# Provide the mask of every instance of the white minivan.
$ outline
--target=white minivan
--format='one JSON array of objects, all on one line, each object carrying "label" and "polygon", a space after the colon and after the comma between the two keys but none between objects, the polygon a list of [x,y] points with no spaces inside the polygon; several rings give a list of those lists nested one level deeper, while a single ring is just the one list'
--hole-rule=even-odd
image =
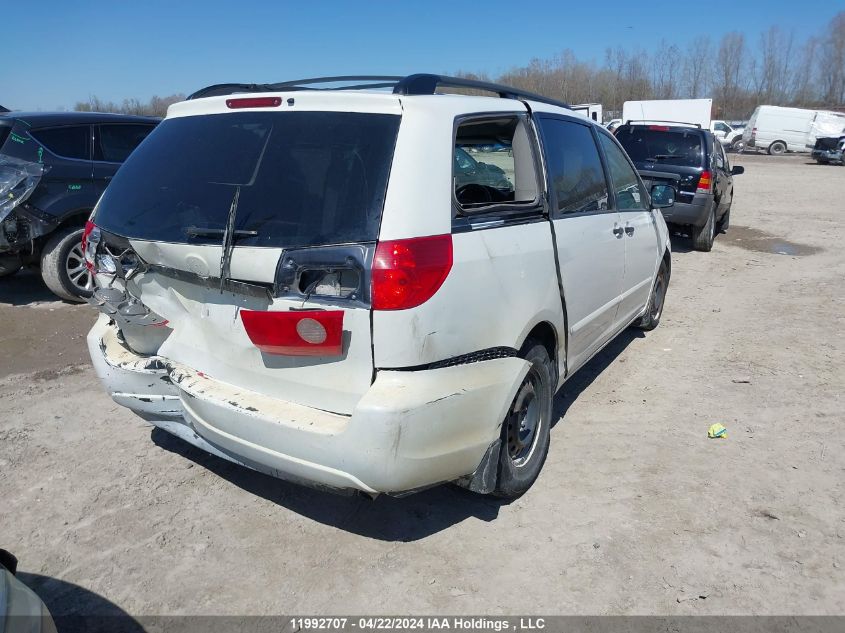
[{"label": "white minivan", "polygon": [[[215,455],[279,477],[330,488],[396,494],[452,481],[478,492],[514,497],[524,493],[538,476],[549,448],[553,395],[566,380],[621,331],[632,325],[652,330],[659,322],[670,274],[670,244],[660,207],[673,204],[673,189],[662,184],[647,192],[625,152],[607,130],[556,102],[509,87],[431,75],[341,78],[355,89],[319,89],[322,79],[267,85],[213,85],[170,108],[167,117],[122,167],[95,209],[82,241],[87,263],[97,281],[93,301],[102,312],[87,341],[95,369],[112,398],[153,424]],[[496,97],[435,94],[449,86],[489,91]]]},{"label": "white minivan", "polygon": [[812,148],[818,136],[837,135],[845,128],[845,114],[825,111],[764,105],[756,107],[743,133],[743,141],[746,146],[762,149],[773,155],[781,155],[788,151],[805,152]]}]

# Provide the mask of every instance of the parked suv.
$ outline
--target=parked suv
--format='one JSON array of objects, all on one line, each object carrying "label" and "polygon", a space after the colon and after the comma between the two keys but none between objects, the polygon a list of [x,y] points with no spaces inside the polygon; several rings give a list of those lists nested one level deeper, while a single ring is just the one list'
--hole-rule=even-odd
[{"label": "parked suv", "polygon": [[667,223],[689,226],[694,248],[700,251],[710,251],[717,232],[724,232],[729,228],[733,191],[733,176],[745,172],[742,166],[731,167],[723,147],[710,131],[698,127],[674,123],[661,124],[624,124],[615,131],[615,136],[636,166],[646,185],[669,184],[676,190],[677,196],[672,207],[663,211]]},{"label": "parked suv", "polygon": [[91,294],[90,275],[83,262],[80,242],[85,222],[109,181],[129,154],[154,128],[159,119],[109,114],[72,112],[50,113],[9,112],[0,115],[0,277],[14,274],[24,265],[40,263],[42,276],[46,284],[57,296],[69,300],[79,300]]},{"label": "parked suv", "polygon": [[[113,399],[155,425],[211,453],[279,477],[372,494],[405,492],[453,480],[475,491],[515,498],[537,478],[549,448],[553,393],[577,370],[627,326],[657,327],[671,271],[668,232],[656,205],[672,204],[672,188],[657,185],[651,197],[621,147],[605,129],[555,102],[508,87],[430,75],[350,78],[359,90],[308,89],[321,81],[211,87],[170,108],[166,119],[127,161],[98,204],[85,233],[85,256],[98,281],[93,300],[103,312],[87,338],[95,370]],[[491,181],[485,169],[472,182],[455,162],[456,147],[509,148],[494,154],[502,176]],[[434,90],[458,86],[495,92],[510,98],[437,94]]]}]

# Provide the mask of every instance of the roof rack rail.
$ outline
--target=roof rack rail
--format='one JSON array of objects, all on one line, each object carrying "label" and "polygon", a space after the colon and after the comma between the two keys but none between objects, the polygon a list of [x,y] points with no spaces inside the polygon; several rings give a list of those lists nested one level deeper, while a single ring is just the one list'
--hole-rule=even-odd
[{"label": "roof rack rail", "polygon": [[677,126],[686,126],[695,127],[700,129],[702,128],[701,124],[697,123],[692,123],[673,121],[668,121],[656,119],[644,119],[636,120],[630,119],[624,122],[626,125],[635,124],[655,124],[653,123],[662,124],[669,124]]},{"label": "roof rack rail", "polygon": [[[392,88],[393,94],[410,95],[431,95],[436,94],[437,89],[445,87],[470,89],[493,93],[502,98],[534,101],[569,109],[569,105],[564,102],[513,87],[489,82],[432,74],[414,74],[403,77],[399,76],[373,75],[321,77],[303,79],[267,84],[228,83],[212,85],[201,89],[188,96],[188,100],[239,93],[303,90],[353,90],[383,88]],[[317,84],[327,83],[351,83],[351,85],[328,88],[308,87]]]}]

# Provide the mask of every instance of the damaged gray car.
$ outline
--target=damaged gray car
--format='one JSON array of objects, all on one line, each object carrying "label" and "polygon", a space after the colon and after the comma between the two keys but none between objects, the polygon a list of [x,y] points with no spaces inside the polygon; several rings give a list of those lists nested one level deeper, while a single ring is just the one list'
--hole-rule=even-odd
[{"label": "damaged gray car", "polygon": [[160,120],[153,118],[111,114],[75,112],[46,113],[7,112],[0,114],[0,278],[14,274],[24,266],[39,265],[45,283],[53,293],[65,300],[78,301],[90,296],[92,287],[90,272],[86,267],[81,249],[81,238],[85,223],[100,196],[123,162],[154,128]]}]

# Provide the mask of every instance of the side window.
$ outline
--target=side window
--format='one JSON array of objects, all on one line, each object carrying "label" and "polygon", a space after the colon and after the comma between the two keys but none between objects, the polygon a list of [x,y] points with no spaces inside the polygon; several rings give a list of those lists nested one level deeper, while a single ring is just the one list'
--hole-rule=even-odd
[{"label": "side window", "polygon": [[462,122],[457,128],[453,153],[453,186],[455,198],[462,209],[468,211],[486,208],[492,205],[528,205],[537,203],[539,189],[529,128],[524,116],[503,116]]},{"label": "side window", "polygon": [[591,131],[588,126],[563,120],[541,117],[538,122],[542,132],[549,173],[549,183],[554,195],[555,210],[560,214],[565,214],[605,210],[608,206],[608,190],[599,154]]},{"label": "side window", "polygon": [[719,122],[714,125],[714,129],[717,131],[721,131],[722,132],[727,133],[731,131],[725,123]]},{"label": "side window", "polygon": [[90,160],[90,125],[64,127],[34,130],[30,131],[31,135],[51,152],[62,157],[76,159]]},{"label": "side window", "polygon": [[613,190],[615,195],[617,209],[621,211],[647,209],[647,203],[637,176],[623,152],[610,137],[600,132],[599,137],[606,157]]},{"label": "side window", "polygon": [[94,151],[94,160],[121,163],[126,160],[131,153],[146,137],[154,128],[148,125],[134,124],[105,124],[99,126]]},{"label": "side window", "polygon": [[722,169],[730,169],[727,157],[724,151],[723,145],[717,140],[715,141],[716,153],[716,162],[718,167]]}]

